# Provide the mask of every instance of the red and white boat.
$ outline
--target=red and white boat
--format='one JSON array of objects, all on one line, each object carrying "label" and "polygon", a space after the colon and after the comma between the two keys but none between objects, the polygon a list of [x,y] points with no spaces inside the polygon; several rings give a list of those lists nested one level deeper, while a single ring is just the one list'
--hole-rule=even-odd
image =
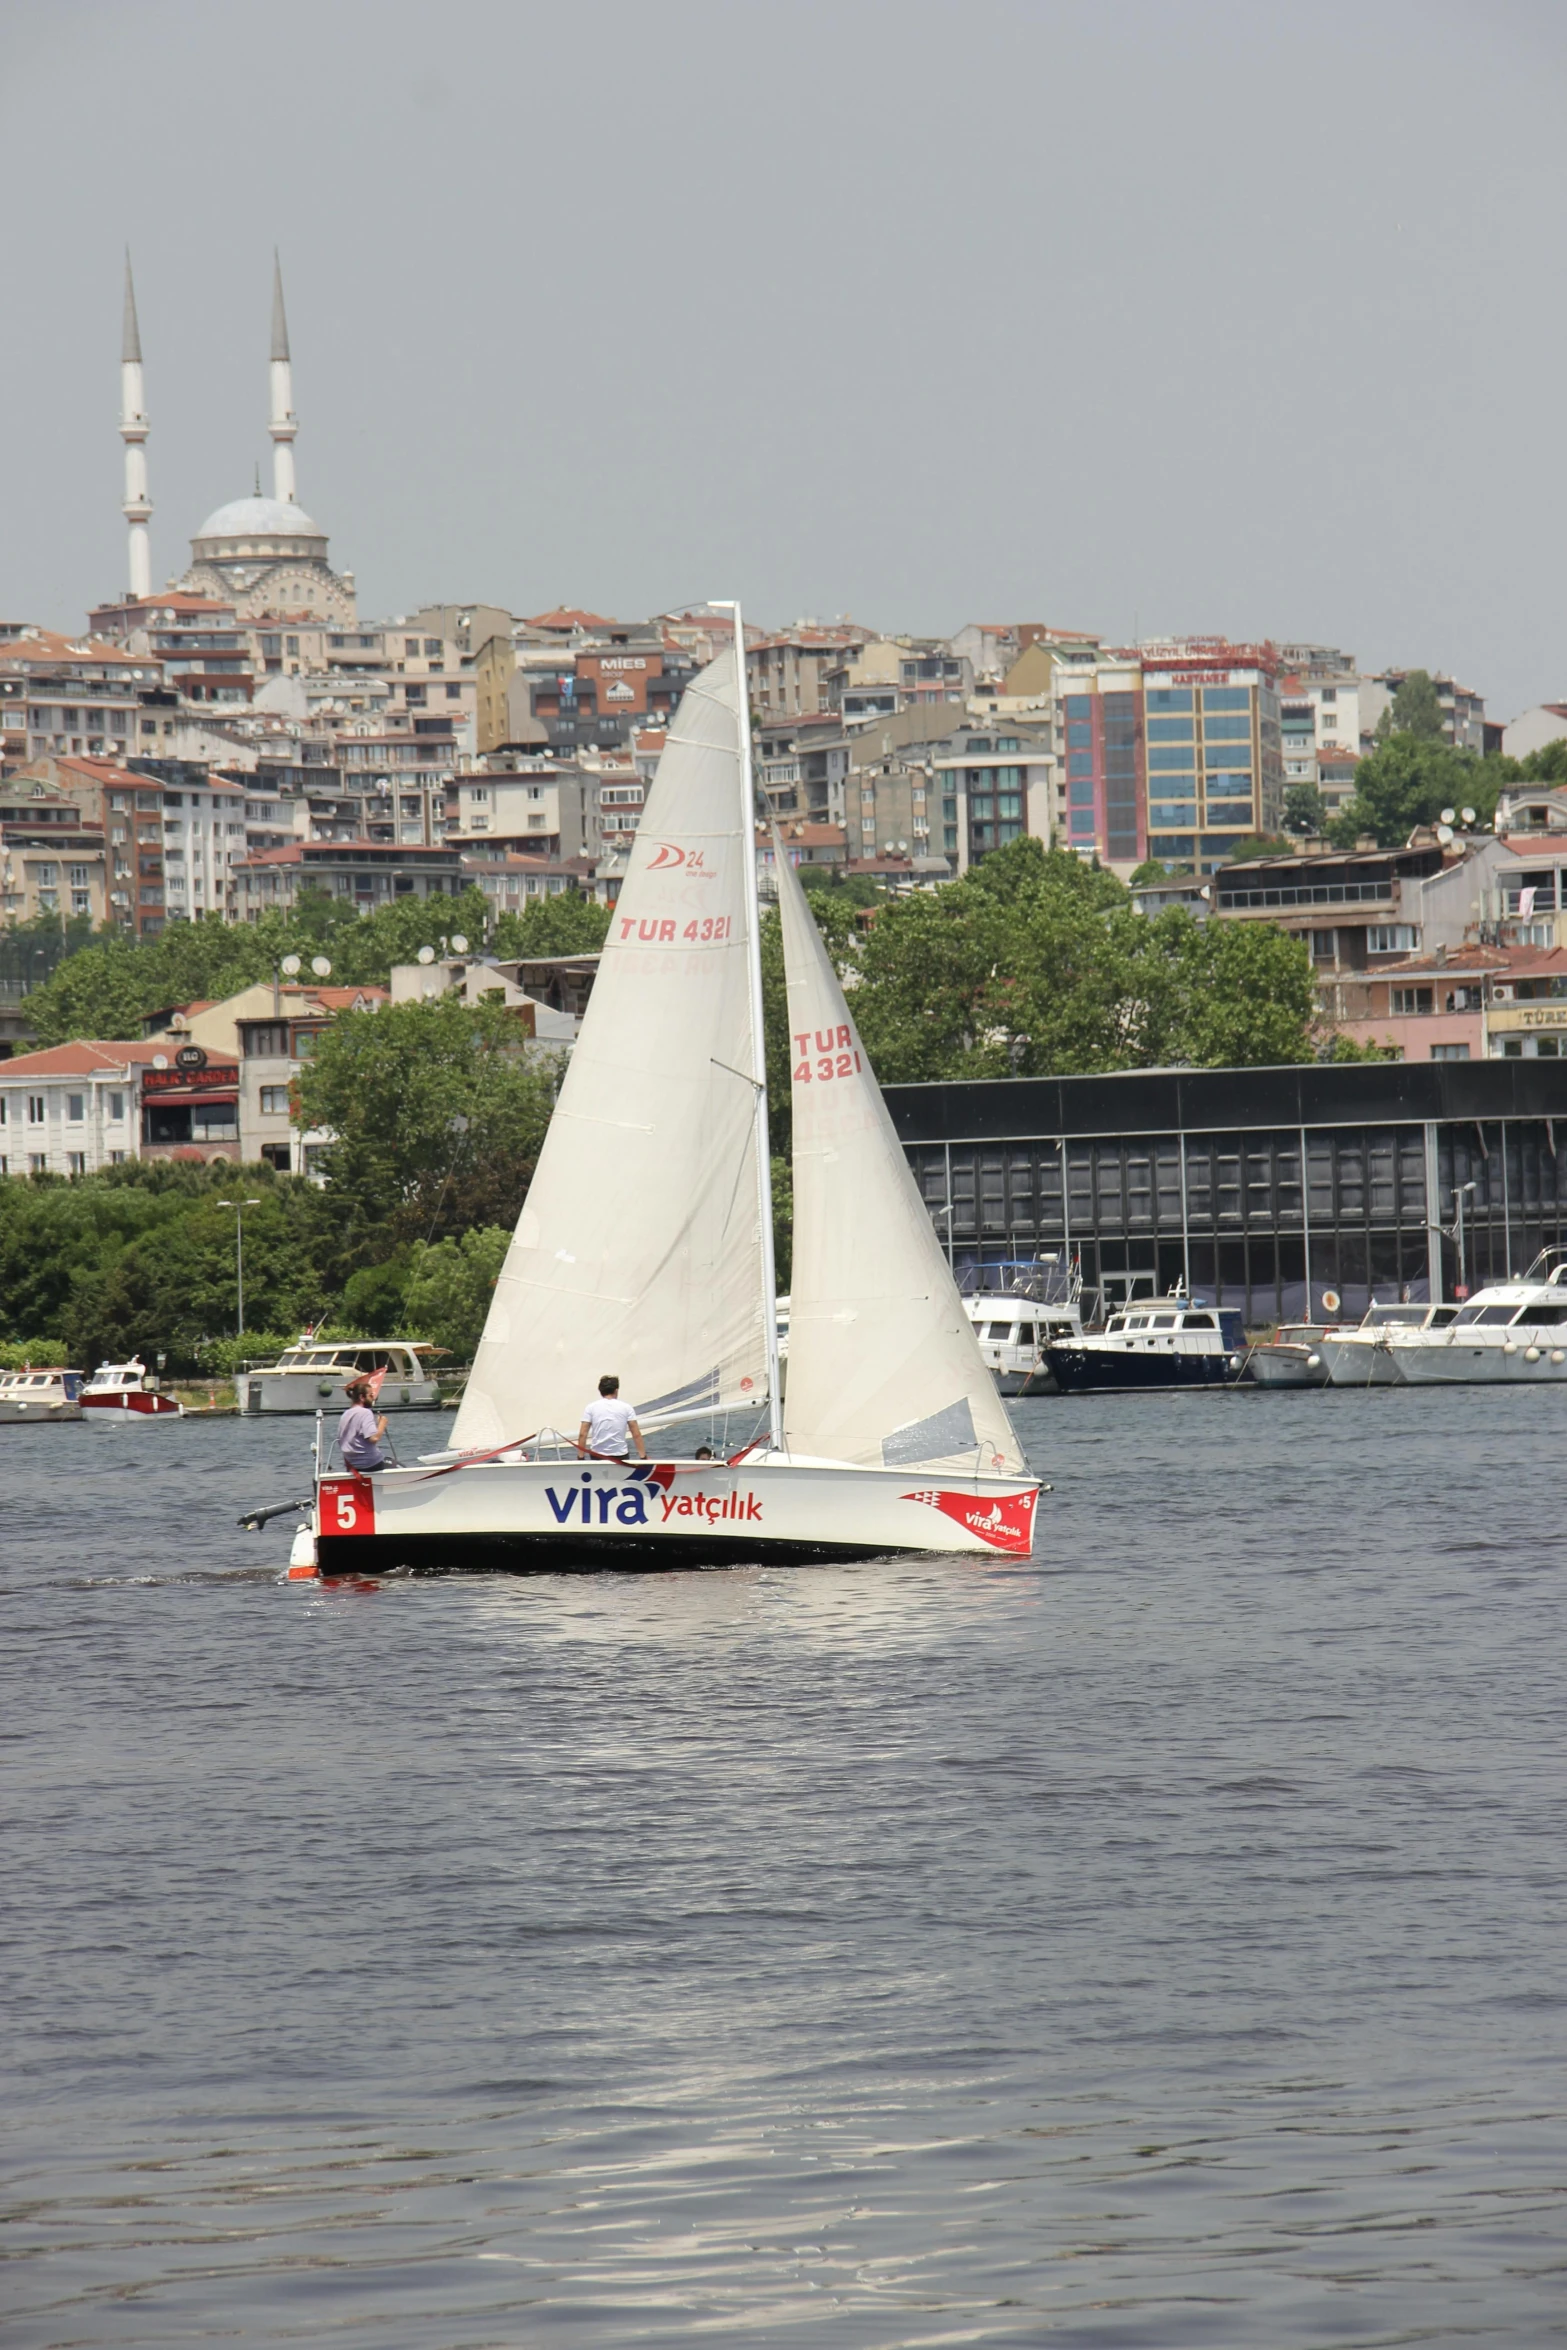
[{"label": "red and white boat", "polygon": [[[446,1454],[365,1475],[319,1473],[310,1520],[296,1537],[291,1571],[301,1575],[484,1565],[549,1569],[811,1560],[909,1552],[1028,1555],[1038,1493],[898,1141],[835,973],[788,859],[776,856],[791,1037],[794,1217],[787,1398],[779,1380],[752,773],[742,662],[728,652],[693,681],[667,737],[593,990]],[[604,1372],[616,1373],[655,1454],[657,1429],[766,1410],[763,1438],[731,1459],[578,1460],[573,1435]]]},{"label": "red and white boat", "polygon": [[136,1425],[183,1416],[183,1407],[176,1397],[161,1392],[154,1374],[149,1373],[138,1357],[126,1364],[101,1364],[81,1391],[80,1399],[83,1415],[98,1425]]}]

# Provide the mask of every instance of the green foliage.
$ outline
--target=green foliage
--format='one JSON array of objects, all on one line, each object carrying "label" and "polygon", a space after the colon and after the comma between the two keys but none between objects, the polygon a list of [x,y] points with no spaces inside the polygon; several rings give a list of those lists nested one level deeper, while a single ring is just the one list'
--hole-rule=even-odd
[{"label": "green foliage", "polygon": [[95,934],[88,917],[63,917],[57,914],[41,914],[26,921],[11,920],[0,927],[0,995],[15,997],[42,986],[65,959],[90,945]]},{"label": "green foliage", "polygon": [[880,904],[888,894],[882,884],[869,875],[849,875],[837,867],[808,865],[799,869],[799,877],[808,896],[863,909]]},{"label": "green foliage", "polygon": [[771,1159],[771,1185],[774,1237],[776,1288],[781,1293],[787,1293],[792,1276],[792,1231],[793,1211],[792,1160],[787,1156],[774,1155]]},{"label": "green foliage", "polygon": [[1286,786],[1284,806],[1284,823],[1287,832],[1298,835],[1321,835],[1328,821],[1328,807],[1318,787],[1310,784],[1297,783]]},{"label": "green foliage", "polygon": [[323,1155],[323,1171],[365,1235],[365,1262],[384,1255],[386,1235],[401,1242],[480,1224],[515,1224],[548,1123],[557,1079],[555,1063],[524,1054],[518,1021],[500,1005],[469,1006],[452,996],[343,1015],[323,1031],[296,1084],[304,1126],[329,1129],[337,1138]]},{"label": "green foliage", "polygon": [[76,1039],[137,1037],[147,1015],[196,998],[219,999],[273,975],[285,954],[298,953],[306,965],[319,953],[330,957],[333,985],[386,984],[392,963],[413,961],[421,945],[439,946],[440,936],[465,935],[476,948],[484,941],[490,909],[482,890],[472,886],[459,896],[437,900],[402,897],[363,917],[347,901],[308,891],[290,913],[266,914],[254,924],[230,924],[213,912],[196,921],[172,923],[158,938],[138,942],[118,934],[104,935],[72,956],[29,999],[29,1010],[42,1045]]},{"label": "green foliage", "polygon": [[1405,734],[1425,741],[1436,742],[1443,740],[1444,716],[1438,691],[1429,673],[1420,668],[1410,671],[1392,699],[1389,734]]},{"label": "green foliage", "polygon": [[261,1205],[245,1211],[244,1251],[247,1316],[260,1330],[296,1332],[337,1285],[341,1247],[337,1204],[302,1178],[277,1177],[270,1167],[207,1166],[184,1162],[132,1162],[80,1180],[13,1179],[0,1183],[0,1341],[46,1341],[63,1359],[87,1368],[104,1359],[166,1352],[175,1370],[195,1368],[207,1340],[234,1332],[236,1313],[234,1213],[223,1199],[260,1195]]},{"label": "green foliage", "polygon": [[493,951],[502,958],[559,956],[595,952],[603,946],[610,918],[610,908],[582,895],[569,891],[531,901],[521,912],[501,914],[493,932]]},{"label": "green foliage", "polygon": [[[1127,890],[1108,873],[1027,837],[992,856],[955,883],[884,903],[869,927],[828,940],[874,1066],[884,1083],[989,1075],[1067,1073],[1179,1063],[1258,1063],[1310,1059],[1315,1005],[1305,946],[1266,924],[1199,924],[1180,908],[1148,920],[1134,911]],[[787,1131],[787,1044],[780,950],[774,923],[763,939],[769,1021],[769,1090],[778,1141]]]},{"label": "green foliage", "polygon": [[1283,855],[1293,855],[1296,851],[1296,842],[1284,836],[1253,835],[1236,841],[1229,851],[1230,861],[1236,863]]},{"label": "green foliage", "polygon": [[1382,847],[1401,846],[1417,826],[1435,824],[1443,807],[1473,806],[1481,822],[1490,821],[1510,762],[1457,750],[1440,739],[1398,732],[1387,735],[1357,768],[1355,796],[1328,826],[1328,835],[1339,848],[1352,848],[1359,834],[1370,832]]},{"label": "green foliage", "polygon": [[494,1287],[513,1237],[511,1227],[490,1226],[470,1229],[458,1238],[450,1235],[432,1246],[415,1243],[409,1263],[402,1326],[407,1332],[448,1350],[459,1361],[471,1361],[479,1343]]},{"label": "green foliage", "polygon": [[1134,888],[1169,878],[1170,868],[1161,860],[1149,857],[1134,870],[1130,878],[1130,886]]},{"label": "green foliage", "polygon": [[1567,784],[1567,737],[1546,744],[1518,761],[1503,761],[1503,765],[1516,768],[1516,774],[1507,780],[1545,783],[1553,787]]},{"label": "green foliage", "polygon": [[1400,1048],[1394,1044],[1381,1045],[1371,1041],[1362,1041],[1335,1030],[1328,1039],[1319,1057],[1327,1063],[1394,1061],[1401,1057]]}]

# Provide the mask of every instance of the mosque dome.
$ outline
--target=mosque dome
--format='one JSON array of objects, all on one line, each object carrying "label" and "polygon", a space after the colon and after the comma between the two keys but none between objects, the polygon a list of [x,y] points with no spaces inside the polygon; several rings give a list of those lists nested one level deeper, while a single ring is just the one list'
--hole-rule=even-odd
[{"label": "mosque dome", "polygon": [[298,504],[256,495],[224,504],[206,519],[192,541],[196,556],[225,552],[291,552],[325,554],[326,533]]}]

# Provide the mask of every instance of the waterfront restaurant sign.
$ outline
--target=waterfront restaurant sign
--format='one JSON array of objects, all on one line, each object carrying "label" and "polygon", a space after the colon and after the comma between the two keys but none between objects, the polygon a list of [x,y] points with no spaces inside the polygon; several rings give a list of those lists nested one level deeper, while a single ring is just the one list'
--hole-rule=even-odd
[{"label": "waterfront restaurant sign", "polygon": [[1567,1001],[1514,1007],[1509,1005],[1496,1005],[1492,1008],[1490,1024],[1494,1033],[1512,1030],[1555,1029],[1567,1028]]}]

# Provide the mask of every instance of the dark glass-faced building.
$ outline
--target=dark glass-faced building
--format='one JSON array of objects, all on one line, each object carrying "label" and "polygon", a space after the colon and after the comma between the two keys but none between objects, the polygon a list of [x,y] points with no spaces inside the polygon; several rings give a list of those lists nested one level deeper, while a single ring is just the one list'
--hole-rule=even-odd
[{"label": "dark glass-faced building", "polygon": [[1057,1253],[1080,1261],[1085,1284],[1110,1301],[1186,1283],[1244,1310],[1250,1325],[1363,1310],[1370,1297],[1450,1298],[1525,1267],[1543,1245],[1567,1240],[1567,1062],[1387,1063],[1144,1072],[887,1087],[886,1100],[936,1227],[955,1264]]}]

